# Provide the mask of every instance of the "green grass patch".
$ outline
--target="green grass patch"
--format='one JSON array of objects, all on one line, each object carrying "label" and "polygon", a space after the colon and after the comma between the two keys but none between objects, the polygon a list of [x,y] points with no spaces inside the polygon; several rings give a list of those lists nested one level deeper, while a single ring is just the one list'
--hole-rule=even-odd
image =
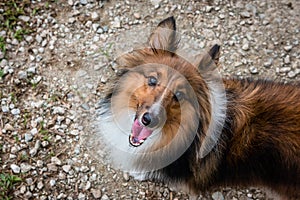
[{"label": "green grass patch", "polygon": [[14,28],[19,20],[18,17],[25,14],[24,7],[27,6],[31,2],[27,0],[22,1],[20,0],[14,1],[16,0],[8,0],[4,5],[5,8],[4,11],[3,15],[4,19],[4,25],[7,29],[11,29],[10,30]]},{"label": "green grass patch", "polygon": [[6,51],[6,45],[5,40],[1,35],[0,38],[0,49],[5,55]]},{"label": "green grass patch", "polygon": [[4,76],[4,72],[1,68],[0,70],[0,78],[3,78]]},{"label": "green grass patch", "polygon": [[13,198],[11,195],[12,191],[13,193],[14,186],[21,182],[23,180],[19,177],[11,174],[4,173],[0,173],[0,199],[7,200],[9,200]]},{"label": "green grass patch", "polygon": [[22,41],[23,40],[25,35],[29,34],[31,32],[27,29],[20,29],[16,30],[14,34],[14,39],[15,37],[18,41]]}]

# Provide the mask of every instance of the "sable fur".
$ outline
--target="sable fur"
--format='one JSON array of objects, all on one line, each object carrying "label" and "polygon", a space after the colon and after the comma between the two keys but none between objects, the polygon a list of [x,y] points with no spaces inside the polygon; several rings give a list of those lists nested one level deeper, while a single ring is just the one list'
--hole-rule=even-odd
[{"label": "sable fur", "polygon": [[[221,134],[217,144],[208,155],[203,157],[198,155],[206,145],[205,141],[208,134],[216,134],[208,131],[210,124],[214,122],[212,111],[211,95],[209,81],[213,83],[215,78],[213,71],[218,64],[219,52],[219,46],[215,45],[208,52],[198,56],[190,63],[175,54],[179,41],[175,31],[165,32],[162,28],[176,29],[175,20],[171,17],[161,22],[151,35],[149,41],[150,48],[130,52],[119,59],[119,63],[124,69],[122,77],[133,73],[140,80],[153,63],[166,65],[177,71],[185,77],[194,90],[199,106],[197,113],[199,122],[196,136],[189,147],[180,158],[162,169],[145,173],[143,178],[161,181],[172,184],[182,185],[194,194],[219,186],[261,186],[268,187],[277,192],[284,198],[291,199],[300,199],[300,89],[299,84],[288,84],[276,83],[271,81],[246,79],[240,80],[235,78],[223,79],[226,96],[226,108],[222,111],[224,115],[224,125],[221,130]],[[185,111],[177,113],[175,104],[166,101],[162,104],[166,108],[167,114],[166,125],[163,130],[164,139],[150,148],[159,148],[167,144],[170,138],[174,137],[173,130],[180,128],[178,116],[189,116]],[[159,90],[152,91],[144,87],[135,92],[129,107],[135,110],[140,101],[146,102],[150,104],[154,102]],[[111,94],[105,99],[106,110],[102,112],[101,116],[109,115]],[[145,71],[133,71],[135,66],[149,64]],[[117,92],[121,92],[127,86],[122,86]],[[188,106],[188,112],[193,108]],[[185,121],[187,127],[189,122]],[[174,125],[174,129],[169,128]]]}]

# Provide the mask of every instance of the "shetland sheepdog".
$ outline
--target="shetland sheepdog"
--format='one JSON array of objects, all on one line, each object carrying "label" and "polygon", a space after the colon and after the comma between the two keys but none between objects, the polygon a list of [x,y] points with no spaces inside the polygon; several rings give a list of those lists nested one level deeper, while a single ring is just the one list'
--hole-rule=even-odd
[{"label": "shetland sheepdog", "polygon": [[215,187],[226,186],[250,186],[267,187],[276,192],[283,198],[292,199],[300,199],[300,89],[299,84],[286,84],[263,80],[224,78],[218,76],[217,69],[219,64],[220,46],[215,44],[206,52],[187,59],[177,53],[179,41],[174,18],[170,17],[159,23],[150,36],[147,47],[129,52],[121,56],[118,60],[120,67],[114,86],[105,98],[100,102],[99,117],[99,126],[110,157],[115,166],[130,172],[136,179],[160,181],[183,188],[191,194],[195,195]]}]

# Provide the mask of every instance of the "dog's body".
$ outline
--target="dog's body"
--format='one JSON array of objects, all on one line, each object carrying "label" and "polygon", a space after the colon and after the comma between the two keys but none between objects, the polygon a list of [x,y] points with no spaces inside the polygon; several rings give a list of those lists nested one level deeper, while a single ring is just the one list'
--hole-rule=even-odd
[{"label": "dog's body", "polygon": [[[111,137],[118,132],[114,124],[128,112],[132,113],[126,122],[131,124],[127,136],[134,152],[142,152],[142,154],[136,154],[129,159],[125,158],[120,162],[127,162],[128,166],[142,171],[142,179],[156,180],[177,185],[182,185],[192,193],[196,194],[214,187],[235,185],[248,186],[266,186],[276,191],[284,197],[290,199],[300,199],[300,89],[299,85],[276,83],[269,81],[239,80],[234,78],[230,79],[221,79],[223,89],[213,72],[218,63],[219,51],[219,45],[213,46],[208,53],[197,57],[193,61],[188,62],[174,53],[178,43],[175,32],[167,32],[164,28],[175,30],[175,20],[171,17],[161,22],[151,36],[149,43],[151,48],[137,50],[122,57],[124,71],[114,92],[108,95],[102,104],[102,110],[100,114],[101,126],[108,126]],[[161,150],[159,158],[163,160],[167,158],[180,150],[185,150],[178,153],[178,157],[160,168],[153,164],[149,164],[157,158],[150,157],[152,161],[148,162],[147,152],[155,152]],[[118,120],[111,120],[114,116]]]}]

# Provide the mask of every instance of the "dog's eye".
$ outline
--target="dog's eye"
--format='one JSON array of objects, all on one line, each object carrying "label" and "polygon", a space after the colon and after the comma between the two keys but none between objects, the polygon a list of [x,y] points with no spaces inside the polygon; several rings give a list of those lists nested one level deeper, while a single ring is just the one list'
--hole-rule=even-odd
[{"label": "dog's eye", "polygon": [[158,81],[157,78],[153,77],[155,76],[150,76],[148,79],[148,85],[151,86],[156,86]]},{"label": "dog's eye", "polygon": [[182,92],[179,91],[175,92],[173,99],[174,97],[175,100],[176,101],[181,101],[184,97],[184,93]]}]

